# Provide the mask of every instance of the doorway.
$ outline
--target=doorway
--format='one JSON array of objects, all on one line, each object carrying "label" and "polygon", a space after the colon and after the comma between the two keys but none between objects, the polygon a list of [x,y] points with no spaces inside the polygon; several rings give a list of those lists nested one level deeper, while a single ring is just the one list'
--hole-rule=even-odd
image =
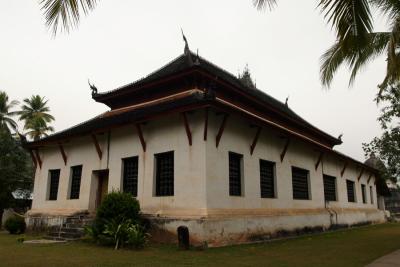
[{"label": "doorway", "polygon": [[108,192],[108,186],[109,174],[109,170],[107,169],[105,170],[101,170],[93,171],[93,172],[97,178],[97,188],[96,193],[95,208],[97,209],[100,205],[104,199],[105,196]]}]

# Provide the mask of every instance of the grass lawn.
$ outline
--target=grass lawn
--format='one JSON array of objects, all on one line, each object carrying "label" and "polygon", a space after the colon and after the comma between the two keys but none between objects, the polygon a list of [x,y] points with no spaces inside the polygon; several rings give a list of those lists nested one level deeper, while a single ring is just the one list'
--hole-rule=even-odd
[{"label": "grass lawn", "polygon": [[59,267],[66,266],[193,266],[199,265],[208,266],[293,266],[300,267],[321,266],[325,267],[334,266],[349,266],[353,267],[365,265],[382,256],[400,248],[400,224],[390,223],[364,227],[355,229],[302,237],[288,240],[283,240],[260,244],[242,245],[219,248],[212,248],[202,251],[180,251],[173,245],[153,245],[141,251],[135,251],[125,250],[115,251],[111,248],[99,247],[84,243],[75,243],[44,245],[21,244],[16,241],[17,236],[13,236],[4,232],[0,232],[0,266],[55,266]]}]

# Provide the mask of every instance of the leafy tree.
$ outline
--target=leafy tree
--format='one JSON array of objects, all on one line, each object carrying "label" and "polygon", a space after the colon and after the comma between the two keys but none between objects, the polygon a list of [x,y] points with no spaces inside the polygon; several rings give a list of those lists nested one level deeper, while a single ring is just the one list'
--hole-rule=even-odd
[{"label": "leafy tree", "polygon": [[50,108],[47,106],[48,100],[45,100],[45,98],[38,95],[32,95],[29,99],[27,98],[23,100],[24,104],[22,105],[21,109],[18,113],[20,117],[20,120],[24,121],[24,129],[29,131],[26,134],[35,140],[37,140],[44,136],[47,136],[47,133],[54,131],[54,128],[47,124],[54,121],[54,117],[50,114],[49,115]]},{"label": "leafy tree", "polygon": [[3,214],[3,210],[12,206],[13,204],[13,198],[12,193],[18,190],[27,191],[31,190],[32,185],[33,169],[30,159],[26,151],[22,147],[19,141],[13,138],[9,131],[0,128],[0,228],[1,226],[1,219]]},{"label": "leafy tree", "polygon": [[400,124],[399,120],[400,116],[400,84],[392,85],[389,90],[384,92],[378,99],[388,104],[382,108],[380,117],[378,119],[384,132],[380,137],[376,137],[368,144],[363,144],[363,148],[366,156],[375,155],[384,162],[386,169],[381,168],[386,178],[395,181],[400,177]]},{"label": "leafy tree", "polygon": [[11,118],[16,115],[16,111],[12,112],[11,109],[17,105],[18,101],[14,100],[10,102],[9,103],[9,98],[6,92],[2,91],[0,91],[0,128],[3,129],[7,130],[9,133],[12,130],[16,131],[17,129],[17,123]]}]

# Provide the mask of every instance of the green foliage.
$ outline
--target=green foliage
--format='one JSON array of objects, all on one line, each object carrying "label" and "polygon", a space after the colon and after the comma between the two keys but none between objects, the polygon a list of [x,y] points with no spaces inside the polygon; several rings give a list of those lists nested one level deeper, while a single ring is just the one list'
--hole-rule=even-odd
[{"label": "green foliage", "polygon": [[8,218],[5,223],[5,229],[11,234],[22,234],[24,233],[26,228],[26,224],[24,218],[19,216],[14,216],[9,218]]},{"label": "green foliage", "polygon": [[400,115],[400,83],[395,85],[391,85],[389,90],[384,92],[378,99],[382,104],[386,104],[381,110],[381,114],[378,119],[381,124],[381,126],[384,131],[380,137],[376,137],[368,144],[363,143],[363,147],[366,157],[368,157],[373,154],[377,156],[382,162],[379,168],[381,170],[383,178],[390,179],[395,182],[400,175],[400,125],[399,121]]},{"label": "green foliage", "polygon": [[20,120],[24,121],[24,129],[29,131],[26,134],[34,140],[37,140],[43,137],[48,135],[48,132],[53,132],[54,128],[48,125],[50,123],[55,120],[53,116],[49,114],[50,108],[47,106],[48,100],[45,100],[45,98],[38,95],[32,95],[29,99],[27,98],[23,100],[24,104],[22,105],[21,109],[18,113],[20,117]]},{"label": "green foliage", "polygon": [[14,100],[10,102],[9,103],[9,98],[6,92],[2,91],[0,91],[0,128],[5,130],[11,133],[11,129],[15,131],[16,131],[17,127],[17,126],[16,122],[11,118],[16,115],[16,111],[12,112],[11,109],[15,107],[18,103],[18,102]]},{"label": "green foliage", "polygon": [[25,240],[25,236],[21,236],[16,239],[18,243],[23,243]]},{"label": "green foliage", "polygon": [[26,151],[22,147],[19,141],[15,140],[7,130],[0,129],[0,211],[13,206],[13,198],[12,193],[17,190],[30,191],[32,186],[33,178],[33,169],[30,158]]},{"label": "green foliage", "polygon": [[103,245],[113,245],[116,250],[123,246],[127,246],[135,248],[142,248],[147,242],[148,238],[148,234],[146,234],[144,227],[141,226],[140,209],[139,202],[130,194],[119,192],[112,192],[107,194],[97,211],[95,220],[92,226],[85,227],[85,232],[87,239],[92,240]]},{"label": "green foliage", "polygon": [[101,204],[97,210],[94,227],[95,226],[98,233],[103,232],[107,223],[113,221],[117,224],[120,224],[127,220],[131,220],[133,224],[134,223],[140,223],[139,211],[140,213],[140,207],[139,203],[131,194],[119,192],[112,192],[107,194]]}]

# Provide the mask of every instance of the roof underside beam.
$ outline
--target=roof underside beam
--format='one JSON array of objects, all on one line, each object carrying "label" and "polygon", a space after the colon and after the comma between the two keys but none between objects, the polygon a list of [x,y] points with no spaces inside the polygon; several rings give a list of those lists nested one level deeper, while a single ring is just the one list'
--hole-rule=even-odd
[{"label": "roof underside beam", "polygon": [[65,166],[67,163],[67,156],[64,149],[63,145],[60,143],[59,145],[59,149],[63,159]]},{"label": "roof underside beam", "polygon": [[39,149],[35,149],[35,153],[36,159],[39,165],[40,170],[42,167],[42,161],[39,154]]},{"label": "roof underside beam", "polygon": [[99,144],[98,140],[95,134],[90,135],[92,136],[92,139],[96,149],[98,156],[101,161],[102,158],[102,151]]},{"label": "roof underside beam", "polygon": [[223,133],[226,125],[227,120],[229,116],[226,112],[223,116],[223,117],[218,133],[216,137],[216,147],[218,147]]},{"label": "roof underside beam", "polygon": [[184,123],[184,125],[186,133],[188,140],[190,146],[192,146],[192,135],[189,124],[188,119],[185,111],[184,113],[183,111],[182,115]]},{"label": "roof underside beam", "polygon": [[257,144],[262,128],[260,126],[256,126],[257,128],[255,135],[253,139],[253,141],[250,147],[250,154],[252,155]]},{"label": "roof underside beam", "polygon": [[136,127],[139,139],[142,146],[143,152],[146,152],[146,143],[144,138],[143,133],[140,122],[135,124]]},{"label": "roof underside beam", "polygon": [[288,149],[290,142],[290,138],[286,138],[286,141],[282,151],[280,155],[280,159],[282,163],[284,159]]},{"label": "roof underside beam", "polygon": [[322,161],[323,157],[323,152],[321,152],[320,151],[319,156],[315,165],[315,170],[317,170],[319,166]]}]

